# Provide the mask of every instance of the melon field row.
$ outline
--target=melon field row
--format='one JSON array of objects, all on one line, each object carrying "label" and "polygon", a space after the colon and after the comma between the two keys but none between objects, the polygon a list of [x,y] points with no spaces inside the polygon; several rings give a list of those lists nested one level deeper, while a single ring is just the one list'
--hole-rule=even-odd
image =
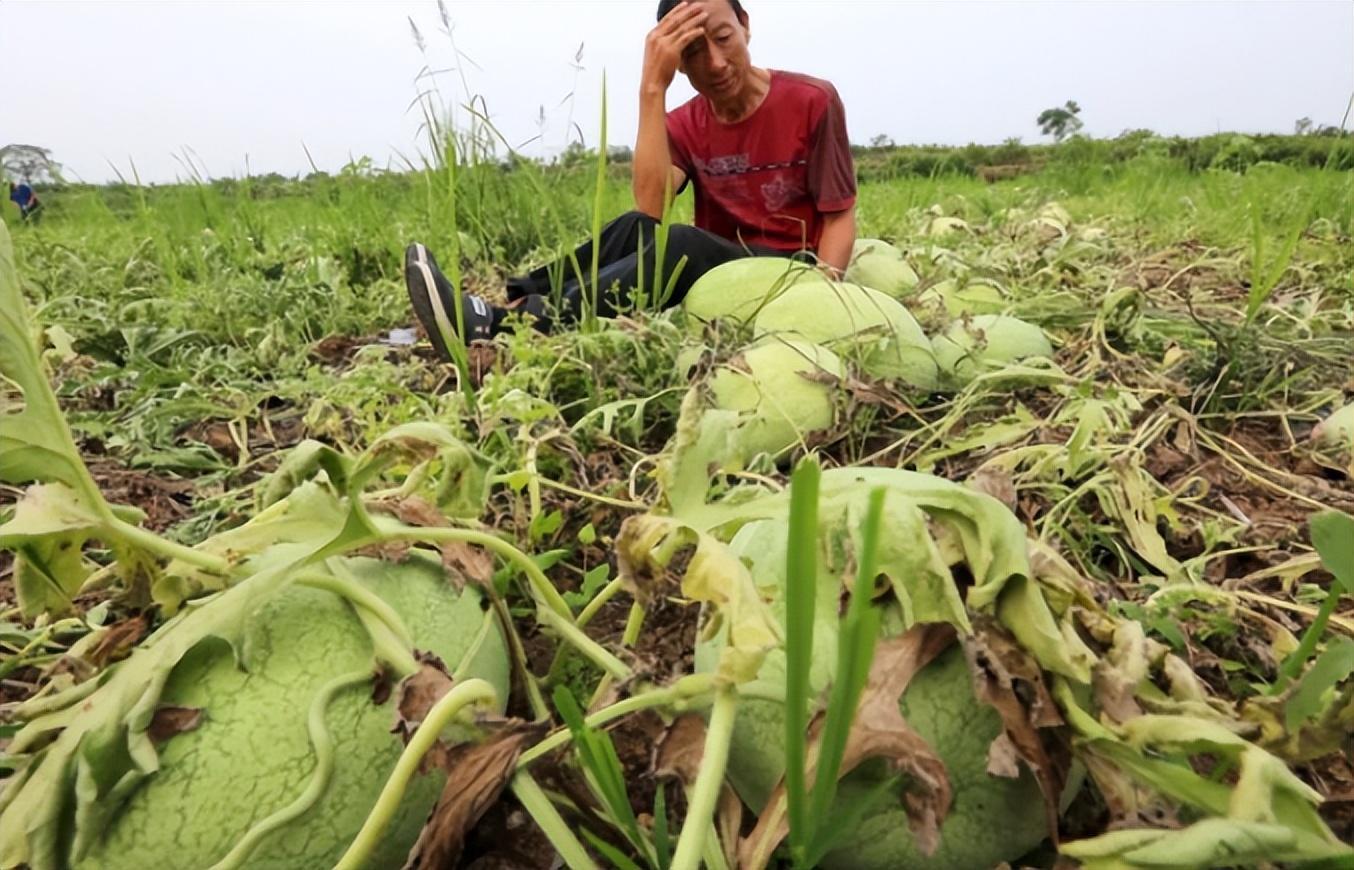
[{"label": "melon field row", "polygon": [[398,252],[413,238],[448,254],[469,288],[497,297],[505,275],[547,260],[588,233],[589,215],[628,208],[626,182],[538,166],[462,165],[261,190],[243,182],[67,192],[41,223],[0,229],[0,775],[0,867],[345,867],[450,866],[745,868],[1346,866],[1354,860],[1354,547],[1354,180],[1345,172],[1274,165],[1196,172],[1156,154],[1108,166],[1072,164],[989,185],[963,177],[903,178],[861,186],[861,240],[842,281],[790,260],[752,257],[707,273],[678,308],[657,312],[641,297],[627,314],[545,337],[524,324],[444,365],[410,326]]}]

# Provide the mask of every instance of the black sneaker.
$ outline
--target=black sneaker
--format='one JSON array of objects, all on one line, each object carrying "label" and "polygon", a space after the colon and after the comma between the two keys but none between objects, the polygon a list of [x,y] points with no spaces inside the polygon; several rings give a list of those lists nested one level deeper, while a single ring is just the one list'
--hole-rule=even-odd
[{"label": "black sneaker", "polygon": [[[448,335],[456,335],[455,302],[457,291],[440,271],[432,254],[420,242],[407,246],[405,258],[405,280],[413,309],[438,354],[446,361],[453,361],[452,355],[443,338],[443,330]],[[493,311],[485,300],[472,294],[461,294],[466,342],[492,338]]]}]

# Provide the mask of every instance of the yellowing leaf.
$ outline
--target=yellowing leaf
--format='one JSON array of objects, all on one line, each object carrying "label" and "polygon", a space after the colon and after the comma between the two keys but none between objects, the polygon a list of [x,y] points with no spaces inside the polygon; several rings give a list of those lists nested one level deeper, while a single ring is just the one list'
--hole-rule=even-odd
[{"label": "yellowing leaf", "polygon": [[16,591],[21,609],[26,616],[32,617],[44,612],[61,613],[70,609],[73,598],[88,574],[81,551],[86,540],[107,530],[104,518],[81,501],[76,491],[61,483],[31,486],[16,506],[13,519],[0,526],[0,549],[13,549],[17,556],[15,569]]},{"label": "yellowing leaf", "polygon": [[734,683],[748,682],[756,678],[766,653],[780,642],[780,633],[747,568],[726,546],[714,538],[670,518],[646,515],[627,518],[617,539],[619,574],[642,599],[659,594],[669,564],[679,551],[694,549],[680,577],[681,593],[690,599],[714,605],[714,618],[706,626],[711,633],[722,627],[727,629],[727,640],[721,652],[716,674],[722,679]]}]

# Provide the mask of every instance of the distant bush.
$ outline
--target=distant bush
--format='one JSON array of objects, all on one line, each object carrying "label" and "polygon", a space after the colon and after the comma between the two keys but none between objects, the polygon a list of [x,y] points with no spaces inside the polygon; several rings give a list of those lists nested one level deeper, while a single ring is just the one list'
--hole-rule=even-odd
[{"label": "distant bush", "polygon": [[1242,135],[1233,135],[1213,157],[1209,164],[1208,169],[1222,169],[1234,171],[1243,171],[1265,158],[1261,149],[1251,137]]},{"label": "distant bush", "polygon": [[979,176],[993,181],[1037,169],[1048,163],[1083,165],[1113,165],[1144,158],[1181,163],[1193,173],[1207,170],[1241,172],[1261,162],[1342,170],[1354,170],[1354,135],[1326,127],[1303,135],[1249,135],[1229,132],[1196,138],[1163,137],[1148,129],[1127,130],[1113,139],[1097,139],[1075,134],[1060,144],[1027,145],[1014,138],[998,145],[971,144],[960,146],[879,144],[852,147],[859,180],[865,182],[912,176],[929,177],[948,174]]}]

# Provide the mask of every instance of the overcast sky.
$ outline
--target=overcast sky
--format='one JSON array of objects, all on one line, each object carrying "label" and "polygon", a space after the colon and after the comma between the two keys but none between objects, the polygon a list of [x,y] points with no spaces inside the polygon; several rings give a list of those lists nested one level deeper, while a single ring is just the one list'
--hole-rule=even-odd
[{"label": "overcast sky", "polygon": [[[743,0],[751,15],[753,62],[831,79],[844,99],[853,142],[884,133],[899,142],[1040,141],[1034,118],[1044,107],[1079,100],[1088,134],[1108,137],[1133,127],[1189,136],[1223,130],[1290,132],[1297,117],[1338,125],[1354,90],[1354,0],[1155,2],[896,2],[892,0]],[[419,70],[458,67],[433,0],[414,2],[0,2],[0,56],[6,82],[0,106],[0,144],[20,142],[48,147],[70,171],[88,181],[104,180],[134,163],[144,180],[168,180],[187,174],[175,155],[190,147],[212,177],[253,172],[306,173],[310,168],[303,143],[319,167],[334,172],[353,156],[369,155],[381,166],[417,152],[419,115],[408,106],[420,89]],[[499,130],[530,156],[558,152],[580,128],[589,146],[597,141],[602,72],[608,76],[610,143],[632,145],[643,38],[653,22],[654,0],[446,0],[457,48],[471,61],[437,79],[448,98],[464,101],[461,71],[471,92],[483,97]],[[670,109],[693,94],[680,77],[669,99]],[[410,18],[423,31],[428,53],[422,55],[411,33]]]}]

